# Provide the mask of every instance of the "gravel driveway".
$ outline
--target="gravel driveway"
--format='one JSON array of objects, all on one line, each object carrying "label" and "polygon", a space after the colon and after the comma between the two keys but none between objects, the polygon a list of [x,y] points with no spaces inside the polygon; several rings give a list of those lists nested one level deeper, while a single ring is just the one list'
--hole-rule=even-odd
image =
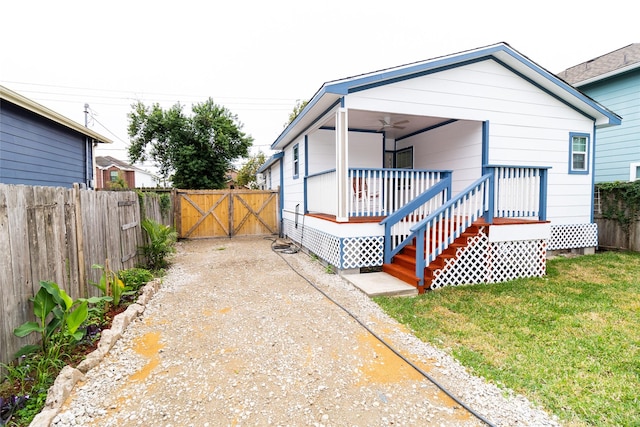
[{"label": "gravel driveway", "polygon": [[483,424],[408,365],[291,269],[284,259],[403,354],[494,425],[558,425],[556,421],[518,396],[505,397],[499,389],[467,374],[452,358],[420,341],[384,313],[362,293],[336,275],[326,273],[322,265],[304,253],[279,254],[271,250],[271,241],[261,238],[236,238],[182,242],[161,288],[138,319],[133,322],[103,361],[87,373],[84,381],[77,384],[54,421],[54,426],[224,426],[228,425],[349,426],[409,425],[474,426]]}]

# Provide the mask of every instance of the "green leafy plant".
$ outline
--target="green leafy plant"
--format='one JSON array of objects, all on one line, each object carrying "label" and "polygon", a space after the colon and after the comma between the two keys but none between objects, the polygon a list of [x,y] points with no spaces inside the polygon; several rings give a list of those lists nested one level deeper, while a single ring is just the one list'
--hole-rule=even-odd
[{"label": "green leafy plant", "polygon": [[171,194],[167,193],[161,193],[159,197],[159,202],[160,210],[161,214],[163,217],[169,214],[171,207]]},{"label": "green leafy plant", "polygon": [[163,268],[167,266],[166,257],[170,254],[175,252],[175,245],[177,238],[177,234],[173,228],[149,219],[144,219],[140,224],[147,234],[148,240],[148,244],[141,247],[142,254],[148,259],[148,265],[150,269],[155,270]]},{"label": "green leafy plant", "polygon": [[636,220],[640,211],[640,180],[632,182],[613,182],[596,184],[599,192],[602,212],[604,218],[615,220],[619,223],[625,233],[629,233],[630,226],[634,220]]},{"label": "green leafy plant", "polygon": [[114,305],[119,307],[122,295],[125,293],[125,286],[123,282],[116,273],[111,270],[108,265],[108,261],[107,259],[104,266],[97,264],[92,265],[92,268],[101,270],[102,274],[98,283],[89,281],[94,286],[101,290],[104,296],[111,297]]},{"label": "green leafy plant", "polygon": [[84,299],[80,298],[74,301],[70,296],[55,283],[50,281],[41,281],[38,293],[32,298],[34,314],[38,322],[26,322],[14,330],[14,334],[19,337],[24,337],[32,333],[39,333],[41,337],[41,345],[27,345],[19,349],[16,358],[42,349],[44,354],[49,354],[55,349],[64,343],[65,339],[70,338],[75,341],[82,339],[84,331],[78,329],[87,317],[88,313],[88,304],[98,302],[99,298]]},{"label": "green leafy plant", "polygon": [[153,280],[154,276],[149,270],[142,268],[129,268],[131,269],[122,270],[118,272],[118,276],[124,283],[126,291],[136,291],[142,286],[152,280]]}]

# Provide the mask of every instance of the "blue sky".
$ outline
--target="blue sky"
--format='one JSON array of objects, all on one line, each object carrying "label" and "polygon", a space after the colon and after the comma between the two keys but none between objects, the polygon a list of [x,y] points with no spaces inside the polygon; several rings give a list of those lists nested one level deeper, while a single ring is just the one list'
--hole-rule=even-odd
[{"label": "blue sky", "polygon": [[46,1],[4,1],[0,29],[0,83],[78,122],[84,124],[84,103],[89,103],[91,112],[90,128],[114,140],[114,144],[98,153],[126,159],[127,115],[136,99],[169,107],[179,101],[188,110],[192,104],[210,97],[236,114],[257,148],[269,153],[269,145],[277,138],[297,100],[310,98],[324,82],[504,41],[549,71],[555,73],[640,40],[635,1],[629,0],[605,3],[590,0],[486,1],[325,0],[321,1],[282,0],[260,1],[157,1],[138,0]]}]

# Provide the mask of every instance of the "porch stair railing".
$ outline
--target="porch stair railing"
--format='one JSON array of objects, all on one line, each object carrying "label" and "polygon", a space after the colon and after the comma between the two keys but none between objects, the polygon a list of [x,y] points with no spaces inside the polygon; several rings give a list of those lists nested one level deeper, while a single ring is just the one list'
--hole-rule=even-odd
[{"label": "porch stair railing", "polygon": [[442,180],[437,183],[427,190],[381,221],[381,225],[385,226],[384,253],[384,263],[388,264],[397,253],[413,239],[412,227],[420,222],[430,214],[435,211],[451,198],[451,187],[452,183],[451,172],[443,175]]},{"label": "porch stair railing", "polygon": [[414,225],[398,239],[391,225],[394,214],[385,221],[385,255],[383,269],[417,287],[420,292],[424,292],[425,280],[429,281],[436,269],[444,267],[444,259],[454,257],[458,248],[466,246],[469,238],[479,231],[478,220],[482,218],[481,224],[492,224],[494,217],[527,219],[541,221],[546,221],[547,211],[547,180],[549,167],[515,166],[485,166],[485,174],[455,197],[447,201],[425,218]]},{"label": "porch stair railing", "polygon": [[[420,293],[424,292],[425,280],[425,267],[431,263],[471,227],[476,220],[484,216],[485,221],[490,224],[493,220],[494,206],[494,172],[490,171],[472,184],[455,197],[450,199],[425,218],[410,228],[408,235],[394,247],[385,252],[385,264],[391,263],[391,258],[402,250],[407,245],[415,245],[415,283]],[[385,228],[385,244],[387,250],[387,240],[393,241],[390,236],[391,231],[389,225]]]}]

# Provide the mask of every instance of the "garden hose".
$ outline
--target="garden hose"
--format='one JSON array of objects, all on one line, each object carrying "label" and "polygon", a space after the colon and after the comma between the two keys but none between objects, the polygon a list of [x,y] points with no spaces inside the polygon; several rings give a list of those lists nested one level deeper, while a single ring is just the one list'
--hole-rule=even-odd
[{"label": "garden hose", "polygon": [[426,372],[409,360],[377,334],[346,308],[332,298],[315,284],[296,269],[281,253],[297,253],[292,251],[287,252],[287,248],[291,246],[286,244],[276,244],[277,239],[273,238],[264,238],[272,241],[271,247],[274,252],[278,254],[289,267],[299,276],[331,302],[341,309],[372,335],[377,340],[405,362],[420,374],[448,396],[459,405],[479,420],[488,426],[495,427],[491,422],[475,411],[457,397],[438,382]]}]

